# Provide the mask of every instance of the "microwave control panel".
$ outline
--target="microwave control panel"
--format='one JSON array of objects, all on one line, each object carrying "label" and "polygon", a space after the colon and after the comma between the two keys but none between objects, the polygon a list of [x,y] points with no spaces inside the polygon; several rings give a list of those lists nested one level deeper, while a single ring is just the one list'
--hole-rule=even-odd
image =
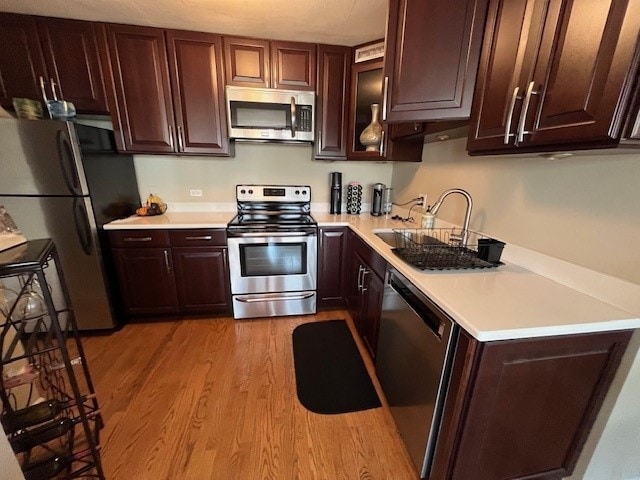
[{"label": "microwave control panel", "polygon": [[301,131],[308,132],[312,132],[312,107],[309,105],[297,105],[298,112],[297,129]]}]

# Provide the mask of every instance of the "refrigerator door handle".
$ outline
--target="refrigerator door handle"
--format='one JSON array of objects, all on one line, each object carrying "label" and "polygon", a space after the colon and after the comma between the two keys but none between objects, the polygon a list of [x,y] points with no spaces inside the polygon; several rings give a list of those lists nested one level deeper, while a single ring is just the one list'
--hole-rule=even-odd
[{"label": "refrigerator door handle", "polygon": [[58,158],[65,182],[71,194],[76,195],[81,195],[83,194],[79,177],[77,171],[74,158],[75,158],[74,152],[69,136],[62,130],[58,130],[57,135],[57,142]]},{"label": "refrigerator door handle", "polygon": [[86,255],[92,255],[93,247],[92,229],[90,225],[88,215],[84,204],[84,200],[82,197],[74,198],[74,220],[77,234],[82,248]]}]

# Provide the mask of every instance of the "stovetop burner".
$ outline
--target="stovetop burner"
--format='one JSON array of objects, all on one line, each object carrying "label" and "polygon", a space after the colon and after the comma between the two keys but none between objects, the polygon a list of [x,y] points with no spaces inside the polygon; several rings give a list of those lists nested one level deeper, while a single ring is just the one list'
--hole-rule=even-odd
[{"label": "stovetop burner", "polygon": [[310,213],[310,203],[311,191],[309,186],[239,185],[235,188],[238,207],[238,214],[228,225],[229,229],[237,230],[242,229],[290,229],[316,227],[317,223]]},{"label": "stovetop burner", "polygon": [[315,220],[310,214],[302,213],[264,214],[266,213],[240,213],[230,222],[229,226],[240,225],[290,225],[312,226],[317,224]]}]

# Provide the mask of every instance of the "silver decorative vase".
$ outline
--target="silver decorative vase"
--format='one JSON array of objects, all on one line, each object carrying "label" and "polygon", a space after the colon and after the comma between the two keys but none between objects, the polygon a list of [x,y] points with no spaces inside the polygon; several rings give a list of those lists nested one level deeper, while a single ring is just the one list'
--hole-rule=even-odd
[{"label": "silver decorative vase", "polygon": [[366,146],[366,151],[378,151],[382,137],[382,127],[378,120],[379,116],[380,105],[376,103],[371,105],[372,119],[369,125],[364,129],[359,138],[362,145]]}]

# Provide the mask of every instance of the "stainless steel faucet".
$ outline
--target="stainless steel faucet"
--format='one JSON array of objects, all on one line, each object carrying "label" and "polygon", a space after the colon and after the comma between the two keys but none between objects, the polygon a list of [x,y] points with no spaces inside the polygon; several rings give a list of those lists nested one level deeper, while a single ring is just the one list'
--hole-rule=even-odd
[{"label": "stainless steel faucet", "polygon": [[451,194],[457,193],[465,197],[467,204],[463,227],[463,232],[461,237],[450,235],[451,240],[457,240],[461,241],[462,245],[466,247],[468,242],[470,218],[473,204],[472,198],[468,192],[459,188],[452,188],[443,192],[432,206],[431,211],[432,214],[436,215],[442,204],[444,199]]}]

